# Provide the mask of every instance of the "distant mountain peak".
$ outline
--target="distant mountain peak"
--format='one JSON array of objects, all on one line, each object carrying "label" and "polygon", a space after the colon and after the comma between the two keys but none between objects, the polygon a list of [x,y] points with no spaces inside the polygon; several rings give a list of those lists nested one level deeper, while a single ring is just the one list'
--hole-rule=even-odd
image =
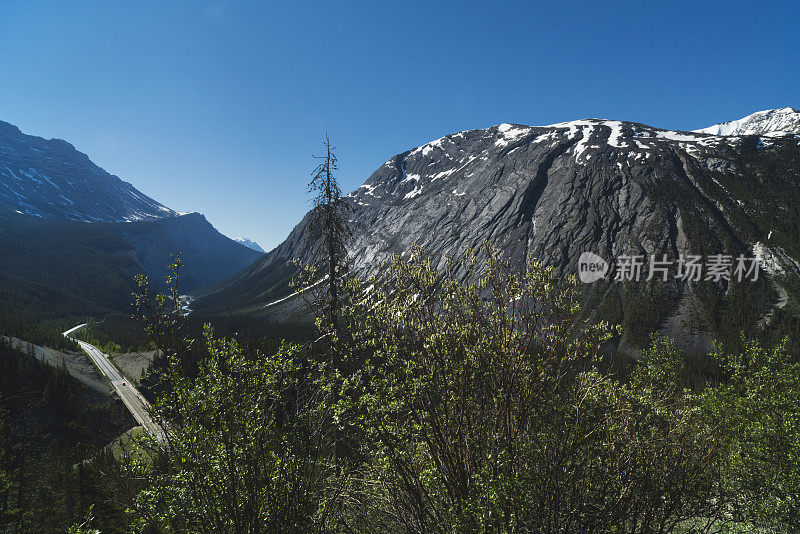
[{"label": "distant mountain peak", "polygon": [[249,248],[258,252],[265,253],[262,247],[255,242],[245,237],[238,237],[233,240]]},{"label": "distant mountain peak", "polygon": [[693,131],[699,133],[726,136],[759,135],[767,135],[800,134],[800,110],[789,107],[777,109],[765,110],[754,113],[740,119],[717,124]]}]

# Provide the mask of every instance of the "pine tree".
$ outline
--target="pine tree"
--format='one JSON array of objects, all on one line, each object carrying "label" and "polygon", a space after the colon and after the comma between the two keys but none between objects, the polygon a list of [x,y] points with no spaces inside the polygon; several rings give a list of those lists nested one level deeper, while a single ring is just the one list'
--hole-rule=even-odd
[{"label": "pine tree", "polygon": [[307,238],[312,240],[314,257],[312,265],[320,272],[327,272],[327,297],[323,307],[323,316],[334,332],[341,333],[339,316],[342,305],[342,283],[348,269],[346,243],[351,234],[347,215],[351,208],[349,204],[342,196],[335,173],[338,169],[337,158],[329,137],[326,133],[324,144],[326,154],[313,157],[321,161],[314,170],[308,186],[308,191],[315,194]]}]

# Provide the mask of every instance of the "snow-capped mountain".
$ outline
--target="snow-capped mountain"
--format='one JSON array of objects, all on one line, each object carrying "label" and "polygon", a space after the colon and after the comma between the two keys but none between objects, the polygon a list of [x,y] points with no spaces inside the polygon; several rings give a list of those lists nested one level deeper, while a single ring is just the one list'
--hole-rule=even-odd
[{"label": "snow-capped mountain", "polygon": [[[520,263],[530,253],[564,274],[576,274],[580,254],[590,250],[612,263],[623,254],[666,255],[676,259],[681,254],[751,254],[756,246],[776,258],[783,270],[800,280],[800,140],[794,135],[771,135],[759,138],[719,136],[685,131],[669,131],[633,122],[587,119],[539,127],[508,124],[456,133],[394,156],[372,174],[362,186],[348,196],[353,205],[352,238],[348,250],[353,272],[366,273],[393,254],[406,254],[413,244],[422,245],[443,266],[448,256],[457,256],[489,239]],[[306,240],[307,215],[281,244],[219,290],[195,301],[195,309],[224,305],[273,315],[280,306],[263,306],[288,294],[293,261],[309,262],[311,246]],[[627,289],[607,281],[591,285],[592,298],[618,310],[618,321],[634,324],[645,321],[680,330],[674,323],[707,306],[691,287],[669,280],[655,301],[645,284]],[[768,286],[760,295],[775,294]],[[651,313],[647,301],[659,310]]]},{"label": "snow-capped mountain", "polygon": [[13,125],[0,121],[0,209],[5,208],[21,214],[91,222],[112,222],[154,220],[179,214],[140,192],[130,184],[107,172],[93,163],[86,154],[79,152],[68,142],[58,139],[46,139],[24,134]]},{"label": "snow-capped mountain", "polygon": [[[130,184],[100,168],[66,141],[25,135],[15,126],[0,121],[0,229],[6,248],[0,254],[0,285],[16,293],[0,295],[0,299],[15,300],[49,286],[51,293],[80,289],[91,296],[93,287],[85,287],[78,271],[91,270],[97,280],[121,274],[120,262],[126,263],[125,275],[145,273],[157,284],[162,280],[173,253],[180,253],[183,261],[182,290],[189,291],[230,276],[255,261],[261,254],[223,236],[200,213],[177,213],[142,193]],[[49,236],[55,235],[68,242],[59,244],[63,250],[80,250],[84,256],[93,258],[91,267],[81,263],[82,258],[68,258],[50,252],[54,248]],[[112,302],[123,303],[125,312],[129,303],[130,288],[117,284],[118,295],[108,288],[102,289]],[[86,298],[73,295],[63,299],[73,303],[72,314],[94,313],[95,308],[85,307]],[[27,253],[10,254],[10,243],[25,247]],[[22,278],[35,289],[20,289]],[[53,273],[60,270],[63,277],[56,282]]]},{"label": "snow-capped mountain", "polygon": [[233,240],[249,248],[258,252],[265,253],[262,247],[257,243],[245,237],[238,237]]},{"label": "snow-capped mountain", "polygon": [[800,111],[789,107],[779,109],[760,111],[738,120],[731,121],[696,130],[694,132],[725,136],[746,135],[780,135],[790,133],[800,134]]}]

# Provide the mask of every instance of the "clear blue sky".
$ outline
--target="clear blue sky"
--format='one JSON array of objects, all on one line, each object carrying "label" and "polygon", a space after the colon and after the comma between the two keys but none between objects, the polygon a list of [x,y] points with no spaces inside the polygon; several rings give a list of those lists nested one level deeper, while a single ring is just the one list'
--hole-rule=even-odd
[{"label": "clear blue sky", "polygon": [[268,249],[281,241],[309,207],[305,185],[323,134],[329,130],[338,148],[343,190],[353,190],[390,156],[449,133],[507,122],[538,125],[588,117],[631,120],[674,129],[690,129],[740,117],[761,109],[800,105],[800,2],[648,2],[379,2],[111,1],[85,2],[1,0],[0,5],[0,119],[16,124],[26,133],[66,139],[105,168],[166,205],[181,211],[201,211],[222,233],[252,237]]}]

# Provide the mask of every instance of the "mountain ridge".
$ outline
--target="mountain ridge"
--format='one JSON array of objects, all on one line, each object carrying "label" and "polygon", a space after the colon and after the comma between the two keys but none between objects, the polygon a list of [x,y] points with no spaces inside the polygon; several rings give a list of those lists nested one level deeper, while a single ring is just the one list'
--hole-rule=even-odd
[{"label": "mountain ridge", "polygon": [[741,135],[800,134],[800,111],[790,107],[783,108],[759,111],[740,119],[721,123],[692,131],[699,133],[705,133],[724,136]]},{"label": "mountain ridge", "polygon": [[[54,310],[66,314],[93,314],[128,310],[134,274],[145,274],[157,285],[161,284],[172,253],[181,253],[185,272],[180,288],[186,292],[210,284],[242,269],[262,255],[220,234],[199,212],[179,213],[143,194],[131,184],[99,167],[67,141],[27,135],[14,125],[0,121],[0,228],[3,253],[0,257],[0,278],[5,284],[3,295],[8,302],[16,302],[18,309],[32,310],[34,316],[52,316]],[[90,270],[97,281],[93,285],[81,270]],[[65,256],[81,253],[87,264]],[[29,295],[49,295],[35,302]],[[103,295],[91,296],[93,290]],[[64,242],[55,242],[56,236]]]},{"label": "mountain ridge", "polygon": [[176,216],[179,214],[137,190],[133,185],[106,171],[92,162],[86,154],[79,151],[69,142],[59,139],[47,139],[22,133],[19,128],[6,122],[0,121],[0,207],[22,214],[91,222],[116,222],[157,219]]},{"label": "mountain ridge", "polygon": [[[555,268],[559,275],[576,273],[579,254],[590,250],[611,261],[624,253],[650,254],[712,252],[753,255],[755,245],[778,259],[783,272],[800,279],[800,242],[796,225],[800,200],[800,151],[796,134],[762,136],[757,138],[717,136],[699,132],[666,130],[627,121],[584,119],[539,127],[509,124],[451,134],[391,157],[358,188],[346,196],[354,208],[352,218],[353,238],[348,246],[353,272],[361,274],[395,254],[406,254],[413,244],[424,246],[442,268],[448,256],[459,256],[488,238],[519,263],[530,253]],[[292,293],[288,284],[295,261],[308,262],[312,245],[306,240],[308,213],[279,246],[193,303],[194,309],[214,311],[219,303],[251,313],[292,315],[291,308],[264,305]],[[646,325],[634,328],[650,307],[659,309],[646,318],[648,325],[679,331],[684,327],[669,322],[687,323],[695,308],[710,314],[709,294],[732,299],[726,287],[698,289],[670,282],[661,289],[670,298],[655,298],[651,287],[633,288],[604,281],[585,288],[606,307],[617,301],[616,319],[641,335]],[[755,321],[775,305],[774,289],[763,287],[764,302],[755,303],[746,321]],[[789,215],[783,220],[768,217],[778,207]],[[765,188],[762,166],[774,167]]]}]

